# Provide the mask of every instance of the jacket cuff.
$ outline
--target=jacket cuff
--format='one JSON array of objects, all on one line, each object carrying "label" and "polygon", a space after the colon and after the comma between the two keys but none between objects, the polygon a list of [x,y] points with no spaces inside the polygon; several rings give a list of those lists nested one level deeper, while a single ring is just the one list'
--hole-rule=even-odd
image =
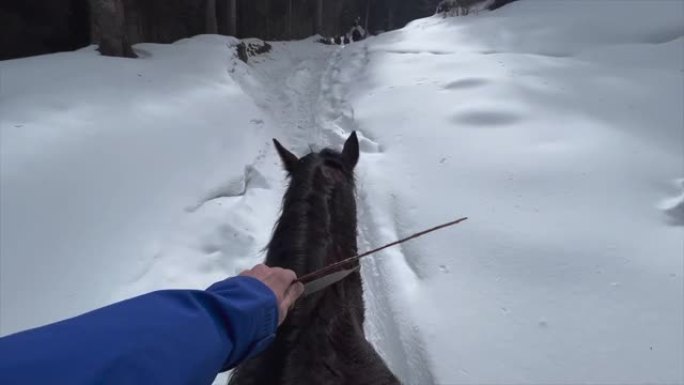
[{"label": "jacket cuff", "polygon": [[256,278],[243,276],[238,276],[216,283],[207,289],[209,293],[213,294],[234,305],[224,313],[225,322],[224,326],[229,339],[233,342],[233,348],[226,360],[222,370],[227,370],[235,366],[239,363],[264,351],[274,341],[278,323],[278,308],[276,296],[270,288]]},{"label": "jacket cuff", "polygon": [[276,295],[268,286],[261,281],[255,278],[246,276],[239,276],[231,278],[231,279],[239,282],[246,287],[255,292],[259,292],[259,297],[268,297],[268,306],[261,307],[259,314],[254,321],[256,325],[255,335],[255,339],[262,340],[274,337],[277,330],[279,317],[279,310]]}]

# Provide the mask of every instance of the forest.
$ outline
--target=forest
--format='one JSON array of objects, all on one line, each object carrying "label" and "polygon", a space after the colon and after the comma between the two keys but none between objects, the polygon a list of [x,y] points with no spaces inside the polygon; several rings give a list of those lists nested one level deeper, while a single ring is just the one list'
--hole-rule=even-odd
[{"label": "forest", "polygon": [[[113,41],[104,51],[115,56],[132,56],[130,45],[142,42],[168,43],[203,33],[229,35],[241,38],[254,37],[266,40],[285,40],[300,39],[316,34],[328,37],[346,32],[358,18],[365,30],[374,34],[403,27],[409,21],[434,14],[440,0],[55,0],[51,1],[33,0],[7,0],[0,3],[0,23],[2,30],[0,37],[0,60],[78,49],[103,40]],[[490,0],[490,9],[496,8],[513,0]]]}]

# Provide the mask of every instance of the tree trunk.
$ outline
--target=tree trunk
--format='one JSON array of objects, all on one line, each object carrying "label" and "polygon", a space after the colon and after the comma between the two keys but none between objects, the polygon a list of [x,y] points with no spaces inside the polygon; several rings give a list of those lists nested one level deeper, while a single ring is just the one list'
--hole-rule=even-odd
[{"label": "tree trunk", "polygon": [[216,11],[216,0],[206,0],[206,15],[205,20],[206,24],[205,28],[205,32],[209,34],[218,34],[218,25]]},{"label": "tree trunk", "polygon": [[323,24],[323,0],[317,0],[316,3],[316,11],[315,32],[321,35],[323,35],[323,30],[322,32]]},{"label": "tree trunk", "polygon": [[287,21],[287,37],[288,39],[292,39],[293,34],[292,33],[292,29],[293,9],[293,3],[292,5],[293,0],[288,0]]},{"label": "tree trunk", "polygon": [[366,0],[365,20],[364,25],[364,29],[366,33],[366,36],[370,36],[368,28],[369,24],[370,12],[371,4],[371,0]]},{"label": "tree trunk", "polygon": [[237,36],[237,3],[236,5],[237,0],[229,0],[229,23],[228,34],[232,36]]},{"label": "tree trunk", "polygon": [[133,58],[137,57],[130,44],[126,32],[125,13],[123,0],[90,0],[93,26],[93,42],[99,42],[99,50],[102,55],[108,56]]},{"label": "tree trunk", "polygon": [[265,2],[266,8],[266,32],[264,40],[272,39],[273,38],[271,34],[272,29],[271,28],[271,16],[272,18],[271,11],[271,0],[266,0],[266,4]]}]

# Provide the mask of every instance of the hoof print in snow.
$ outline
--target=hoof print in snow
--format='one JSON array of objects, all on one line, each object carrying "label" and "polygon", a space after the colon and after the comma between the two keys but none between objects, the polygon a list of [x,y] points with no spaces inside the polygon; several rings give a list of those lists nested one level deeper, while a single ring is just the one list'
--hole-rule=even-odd
[{"label": "hoof print in snow", "polygon": [[681,179],[676,182],[679,187],[681,191],[679,195],[673,198],[669,199],[662,203],[661,208],[667,216],[667,221],[669,225],[676,226],[684,226],[684,179]]},{"label": "hoof print in snow", "polygon": [[201,245],[200,250],[205,254],[211,255],[217,253],[221,251],[221,247],[217,245],[212,243],[208,243],[208,244]]},{"label": "hoof print in snow", "polygon": [[238,56],[243,62],[248,63],[249,58],[266,53],[271,52],[272,46],[266,42],[262,40],[255,38],[249,38],[247,39],[243,39],[236,47]]},{"label": "hoof print in snow", "polygon": [[204,254],[211,255],[219,253],[226,255],[235,256],[249,255],[253,253],[255,239],[248,229],[236,225],[232,223],[224,223],[212,230],[200,243],[199,248]]},{"label": "hoof print in snow", "polygon": [[482,78],[466,78],[447,83],[443,88],[447,90],[469,89],[481,87],[487,85],[489,82],[489,80]]},{"label": "hoof print in snow", "polygon": [[464,124],[474,126],[502,126],[515,124],[521,120],[521,117],[514,113],[502,111],[471,111],[454,115],[450,120],[455,124],[460,125]]}]

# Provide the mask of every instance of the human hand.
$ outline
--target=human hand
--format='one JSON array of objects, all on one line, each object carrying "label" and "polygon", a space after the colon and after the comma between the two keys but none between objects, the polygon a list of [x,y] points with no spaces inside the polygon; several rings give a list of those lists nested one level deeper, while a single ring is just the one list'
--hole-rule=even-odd
[{"label": "human hand", "polygon": [[271,289],[276,296],[279,309],[279,318],[278,325],[280,326],[285,319],[289,310],[293,307],[295,302],[301,295],[304,291],[304,285],[299,282],[295,282],[297,278],[296,274],[291,270],[284,269],[277,267],[269,267],[263,264],[259,264],[252,268],[241,273],[240,276],[249,276],[259,280]]}]

